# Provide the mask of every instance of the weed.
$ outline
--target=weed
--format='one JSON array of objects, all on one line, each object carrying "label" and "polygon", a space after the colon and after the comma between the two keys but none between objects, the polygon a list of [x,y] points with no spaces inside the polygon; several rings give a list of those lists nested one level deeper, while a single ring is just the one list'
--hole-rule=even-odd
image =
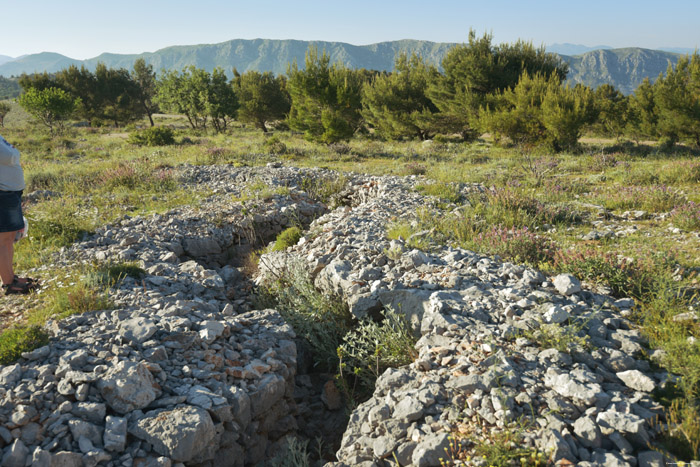
[{"label": "weed", "polygon": [[300,188],[305,192],[313,199],[320,201],[332,207],[336,207],[340,205],[342,201],[337,197],[345,188],[348,182],[347,176],[339,175],[334,177],[304,177],[300,184]]},{"label": "weed", "polygon": [[425,175],[427,172],[427,167],[424,165],[416,162],[412,162],[404,165],[404,172],[410,175]]},{"label": "weed", "polygon": [[700,458],[700,417],[698,417],[700,410],[696,402],[683,399],[675,399],[666,411],[667,419],[667,430],[664,434],[665,442],[670,450],[677,455],[684,461],[692,461]]},{"label": "weed", "polygon": [[7,365],[12,363],[19,359],[22,353],[27,352],[46,345],[49,343],[49,336],[42,328],[36,325],[30,326],[18,326],[7,329],[0,334],[0,365]]},{"label": "weed", "polygon": [[474,239],[475,249],[486,253],[499,255],[511,261],[527,263],[533,265],[549,261],[554,258],[555,247],[554,243],[546,237],[535,234],[526,227],[519,229],[506,229],[499,226],[495,226],[485,232],[479,233]]},{"label": "weed", "polygon": [[[408,247],[426,251],[430,248],[430,239],[428,235],[419,235],[424,232],[428,232],[427,230],[421,231],[415,223],[405,222],[394,222],[387,227],[387,238],[390,240],[403,240]],[[398,250],[392,253],[393,259],[398,259],[402,252]]]},{"label": "weed", "polygon": [[560,163],[557,159],[550,157],[540,157],[536,158],[529,153],[524,155],[523,155],[521,167],[525,174],[533,179],[535,186],[540,186],[551,173],[558,169]]},{"label": "weed", "polygon": [[651,186],[638,186],[616,187],[613,189],[598,189],[594,197],[604,206],[608,209],[615,210],[624,210],[639,209],[651,212],[667,212],[671,210],[675,207],[685,202],[685,197],[675,189],[665,185],[653,185]]},{"label": "weed", "polygon": [[552,348],[564,353],[570,353],[574,350],[581,349],[586,349],[590,350],[592,346],[589,338],[583,330],[585,324],[581,323],[568,325],[540,323],[539,329],[524,332],[523,335],[532,341],[537,343],[541,348],[546,349]]},{"label": "weed", "polygon": [[312,460],[308,450],[308,440],[300,440],[295,437],[288,437],[287,440],[286,449],[281,453],[273,458],[269,462],[272,467],[310,467],[312,464]]},{"label": "weed", "polygon": [[[477,460],[478,465],[493,466],[508,466],[543,467],[549,463],[546,455],[534,448],[523,446],[523,432],[532,424],[528,419],[523,418],[502,429],[495,429],[482,421],[478,425],[468,424],[459,424],[453,433],[449,448],[446,449],[446,457],[440,459],[441,467],[448,467],[464,465],[464,461]],[[470,441],[471,447],[464,446],[463,440]]]}]

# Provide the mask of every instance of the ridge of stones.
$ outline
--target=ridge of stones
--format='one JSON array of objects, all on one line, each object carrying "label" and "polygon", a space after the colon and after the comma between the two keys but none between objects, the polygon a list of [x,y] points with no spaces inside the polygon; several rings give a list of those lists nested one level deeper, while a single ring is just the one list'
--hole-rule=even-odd
[{"label": "ridge of stones", "polygon": [[[387,241],[386,226],[392,219],[410,219],[427,200],[413,190],[419,178],[347,175],[347,189],[338,195],[345,205],[331,211],[302,192],[302,180],[338,176],[329,170],[276,167],[185,166],[179,169],[182,183],[214,193],[197,207],[181,207],[159,215],[126,217],[59,253],[55,262],[62,265],[136,260],[147,273],[142,280],[126,277],[110,291],[115,307],[48,322],[51,344],[28,353],[16,364],[0,367],[0,442],[2,466],[261,465],[285,447],[286,438],[297,431],[295,391],[297,356],[294,331],[275,310],[255,310],[248,294],[251,285],[231,260],[297,222],[310,228],[305,238],[285,252],[263,256],[261,273],[294,260],[303,262],[313,274],[317,288],[342,296],[358,319],[390,306],[406,315],[418,337],[416,361],[406,367],[388,370],[378,379],[374,396],[353,411],[334,466],[383,465],[395,460],[401,465],[438,466],[454,430],[469,430],[478,425],[499,431],[528,416],[533,422],[523,427],[523,445],[545,451],[551,460],[582,465],[657,465],[664,458],[647,447],[657,434],[653,421],[662,410],[649,393],[673,378],[666,373],[655,373],[641,356],[647,342],[624,317],[634,303],[587,291],[571,276],[549,278],[537,271],[460,249],[438,245],[429,252],[409,249],[402,240]],[[590,349],[573,343],[566,352],[540,346],[527,336],[548,326],[567,327],[590,340]],[[243,205],[234,200],[254,180],[290,191]],[[484,190],[478,185],[464,185],[463,193]]]}]

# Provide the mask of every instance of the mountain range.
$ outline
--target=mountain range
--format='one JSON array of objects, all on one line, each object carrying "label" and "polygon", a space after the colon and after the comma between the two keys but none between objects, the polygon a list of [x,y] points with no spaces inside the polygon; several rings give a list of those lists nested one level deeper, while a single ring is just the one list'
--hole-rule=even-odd
[{"label": "mountain range", "polygon": [[[285,74],[289,63],[296,62],[303,66],[305,53],[311,45],[328,53],[332,62],[341,62],[349,67],[391,71],[397,52],[417,52],[429,63],[438,66],[446,53],[456,43],[442,43],[414,40],[401,40],[361,46],[338,42],[257,39],[251,40],[237,39],[216,44],[166,47],[157,51],[138,54],[119,54],[105,53],[87,60],[78,60],[56,53],[46,52],[24,56],[16,59],[0,55],[0,76],[10,77],[33,72],[56,72],[71,65],[84,66],[92,70],[100,61],[113,68],[131,68],[136,59],[143,58],[158,71],[165,69],[181,69],[190,65],[210,71],[215,67],[222,67],[230,77],[234,67],[241,72],[251,70],[270,71],[276,74]],[[568,81],[573,84],[581,83],[594,87],[604,83],[611,84],[626,94],[631,94],[646,76],[653,80],[671,64],[675,64],[680,56],[678,53],[638,48],[611,49],[606,46],[599,46],[592,51],[590,47],[574,44],[553,44],[547,50],[559,54],[570,66]]]}]

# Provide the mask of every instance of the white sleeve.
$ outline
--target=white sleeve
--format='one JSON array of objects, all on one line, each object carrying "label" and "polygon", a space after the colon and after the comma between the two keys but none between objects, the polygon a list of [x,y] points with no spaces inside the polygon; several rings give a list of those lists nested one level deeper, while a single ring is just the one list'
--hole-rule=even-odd
[{"label": "white sleeve", "polygon": [[5,140],[0,135],[0,165],[19,165],[19,158],[20,154],[18,150],[11,145]]}]

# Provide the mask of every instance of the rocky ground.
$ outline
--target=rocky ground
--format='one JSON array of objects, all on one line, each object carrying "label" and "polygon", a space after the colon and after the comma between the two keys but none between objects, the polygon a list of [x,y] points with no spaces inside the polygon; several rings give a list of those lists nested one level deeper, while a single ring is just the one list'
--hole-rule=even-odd
[{"label": "rocky ground", "polygon": [[[386,239],[386,225],[393,219],[407,219],[427,201],[413,189],[415,178],[349,176],[344,205],[332,211],[309,198],[300,188],[303,180],[337,175],[327,171],[274,167],[189,166],[181,169],[183,183],[211,188],[214,195],[195,208],[187,206],[162,215],[126,218],[62,252],[56,263],[138,261],[148,274],[140,281],[128,277],[113,289],[114,308],[50,322],[51,344],[24,355],[18,363],[0,368],[0,443],[3,466],[78,466],[263,465],[282,451],[289,436],[331,436],[344,425],[343,412],[320,393],[330,376],[301,374],[294,332],[275,310],[255,310],[249,278],[244,275],[239,261],[254,245],[270,241],[280,231],[296,222],[309,227],[301,241],[286,252],[262,257],[262,276],[293,262],[305,264],[321,290],[342,296],[358,319],[389,306],[405,314],[419,338],[415,363],[383,373],[372,397],[352,412],[333,466],[394,465],[435,466],[463,452],[478,454],[477,446],[494,442],[497,433],[517,428],[523,437],[521,445],[560,465],[664,466],[664,455],[648,448],[659,432],[662,409],[649,395],[673,376],[654,370],[643,356],[647,343],[626,317],[635,303],[630,299],[617,300],[585,289],[573,276],[548,277],[537,271],[467,251],[443,246],[426,253]],[[285,191],[244,205],[238,201],[246,184],[259,180]],[[479,465],[478,455],[467,462]]]}]

